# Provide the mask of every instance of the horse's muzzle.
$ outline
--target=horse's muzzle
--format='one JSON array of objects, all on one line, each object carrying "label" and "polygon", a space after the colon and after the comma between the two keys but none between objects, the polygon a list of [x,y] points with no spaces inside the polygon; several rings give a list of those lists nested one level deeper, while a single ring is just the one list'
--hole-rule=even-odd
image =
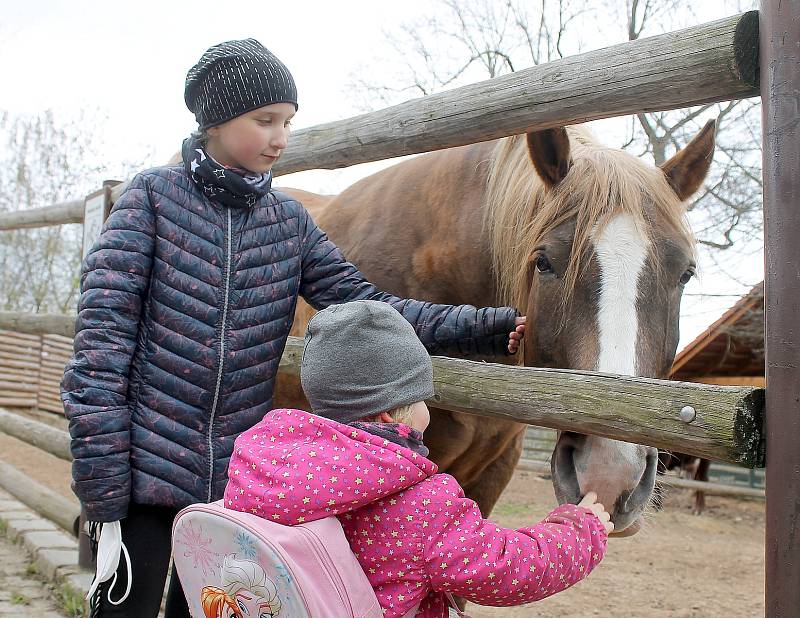
[{"label": "horse's muzzle", "polygon": [[[657,449],[597,438],[589,440],[586,436],[570,432],[561,432],[551,460],[551,468],[555,493],[559,503],[578,503],[587,492],[594,491],[598,494],[598,499],[610,511],[616,536],[625,536],[635,533],[640,527],[642,514],[649,503],[654,488],[658,460]],[[626,452],[618,456],[616,448],[624,448]],[[631,532],[624,534],[629,527]]]}]

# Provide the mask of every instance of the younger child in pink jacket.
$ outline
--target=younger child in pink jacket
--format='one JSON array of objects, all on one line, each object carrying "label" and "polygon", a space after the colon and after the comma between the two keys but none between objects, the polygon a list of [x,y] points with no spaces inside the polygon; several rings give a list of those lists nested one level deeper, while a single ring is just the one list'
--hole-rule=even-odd
[{"label": "younger child in pink jacket", "polygon": [[482,517],[479,509],[450,475],[438,473],[421,439],[430,419],[424,401],[434,396],[431,360],[409,323],[392,307],[376,301],[360,301],[329,307],[315,316],[308,324],[300,378],[314,414],[296,410],[275,410],[238,438],[230,463],[224,506],[290,525],[337,515],[351,547],[373,587],[386,617],[447,617],[447,592],[479,604],[499,606],[520,605],[552,595],[583,579],[602,559],[612,525],[604,508],[591,493],[577,506],[568,504],[557,507],[540,524],[515,530],[503,528]]}]

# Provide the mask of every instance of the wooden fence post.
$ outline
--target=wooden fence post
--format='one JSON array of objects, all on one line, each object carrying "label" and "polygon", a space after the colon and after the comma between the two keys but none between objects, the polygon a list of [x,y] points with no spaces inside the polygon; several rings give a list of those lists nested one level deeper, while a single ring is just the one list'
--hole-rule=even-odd
[{"label": "wooden fence post", "polygon": [[767,464],[766,471],[766,616],[770,618],[797,616],[800,609],[800,439],[800,329],[797,322],[800,311],[800,208],[800,47],[800,0],[761,0],[760,20],[761,91],[763,104],[763,172],[765,231],[766,285],[765,289],[766,417]]}]

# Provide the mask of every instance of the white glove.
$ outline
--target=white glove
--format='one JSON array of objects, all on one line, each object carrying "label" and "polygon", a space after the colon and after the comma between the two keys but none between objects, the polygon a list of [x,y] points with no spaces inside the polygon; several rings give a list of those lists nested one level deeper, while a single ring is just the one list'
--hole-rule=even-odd
[{"label": "white glove", "polygon": [[[113,580],[108,592],[108,601],[113,605],[118,605],[125,601],[131,591],[132,577],[131,563],[128,551],[122,540],[120,521],[101,523],[101,530],[97,548],[96,565],[96,572],[87,595],[87,600],[91,598],[101,583],[105,582],[113,576]],[[114,602],[111,598],[111,591],[116,583],[117,577],[117,568],[119,564],[121,552],[125,556],[128,575],[127,588],[122,598]]]}]

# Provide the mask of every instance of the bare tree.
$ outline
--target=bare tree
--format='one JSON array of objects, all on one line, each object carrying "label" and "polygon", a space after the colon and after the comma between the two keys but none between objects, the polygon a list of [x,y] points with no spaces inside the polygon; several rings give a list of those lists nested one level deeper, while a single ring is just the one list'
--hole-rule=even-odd
[{"label": "bare tree", "polygon": [[[717,150],[714,164],[703,188],[689,205],[689,211],[697,211],[695,222],[698,241],[712,249],[723,250],[734,246],[736,236],[759,237],[762,224],[761,210],[760,141],[760,100],[739,100],[720,104],[711,104],[685,109],[654,113],[640,113],[630,122],[630,135],[625,147],[638,149],[640,155],[651,154],[655,165],[661,165],[675,151],[681,148],[708,118],[715,117],[718,123]],[[680,27],[687,24],[677,21],[677,15],[693,17],[694,3],[689,0],[626,0],[627,39],[632,40],[664,30],[664,24]],[[739,2],[736,8],[742,11],[749,3]]]},{"label": "bare tree", "polygon": [[[353,79],[354,90],[370,105],[387,105],[412,96],[423,96],[473,81],[488,78],[579,52],[589,45],[598,47],[669,31],[702,21],[691,0],[609,0],[605,3],[591,3],[575,0],[538,0],[533,3],[484,0],[439,0],[431,17],[401,24],[397,30],[385,33],[396,61],[385,64],[386,83],[373,83],[361,78]],[[757,99],[640,115],[629,120],[627,136],[620,145],[640,156],[650,156],[658,166],[690,139],[708,118],[718,117],[718,151],[706,185],[689,206],[699,242],[714,251],[732,247],[738,238],[759,236],[761,228],[760,109]],[[753,8],[754,0],[725,0],[725,6],[732,11]]]},{"label": "bare tree", "polygon": [[579,19],[591,12],[584,2],[576,0],[536,0],[537,11],[529,10],[528,4],[510,0],[499,2],[491,0],[437,0],[429,16],[400,24],[396,30],[384,32],[394,61],[386,61],[384,65],[395,67],[391,83],[375,83],[360,76],[352,78],[351,85],[356,93],[361,95],[361,108],[370,110],[376,104],[389,105],[408,97],[423,96],[475,80],[495,77],[525,66],[542,63],[580,50],[580,39],[577,28],[570,29]]},{"label": "bare tree", "polygon": [[[101,186],[103,178],[108,176],[107,165],[101,154],[103,147],[97,129],[100,119],[90,114],[60,121],[51,110],[37,115],[13,115],[6,112],[0,113],[0,138],[3,143],[0,153],[0,213],[27,209],[83,197]],[[82,239],[82,225],[62,225],[0,232],[0,310],[15,311],[64,313],[74,309],[78,290]],[[129,174],[133,166],[122,164],[117,174]]]}]

